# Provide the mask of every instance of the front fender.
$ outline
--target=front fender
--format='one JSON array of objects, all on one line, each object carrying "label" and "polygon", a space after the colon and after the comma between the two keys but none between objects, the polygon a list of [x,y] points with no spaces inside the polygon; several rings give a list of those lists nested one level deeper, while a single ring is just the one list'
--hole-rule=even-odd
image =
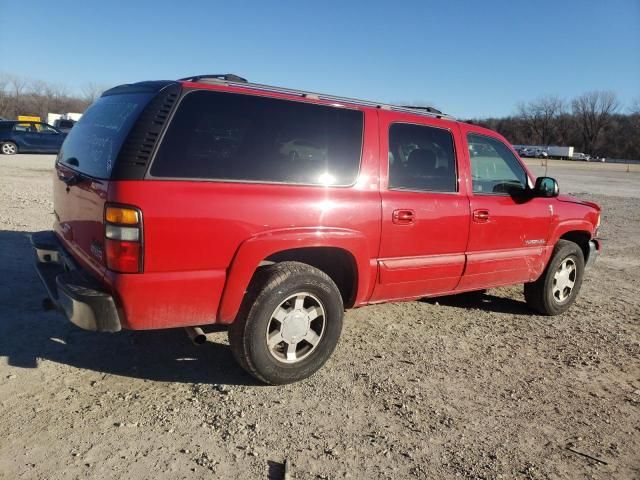
[{"label": "front fender", "polygon": [[260,233],[244,241],[237,250],[229,268],[227,278],[219,308],[216,323],[228,324],[233,322],[240,308],[245,293],[256,270],[264,259],[274,254],[291,249],[313,247],[330,247],[343,249],[353,257],[357,270],[357,276],[356,305],[364,303],[370,294],[370,290],[375,281],[376,267],[369,257],[369,244],[365,235],[358,231],[336,228],[317,228],[313,227],[275,230]]},{"label": "front fender", "polygon": [[588,234],[590,238],[593,238],[594,225],[590,221],[583,219],[572,219],[568,220],[562,221],[556,225],[551,234],[550,237],[549,245],[555,245],[562,236],[569,232],[584,232]]}]

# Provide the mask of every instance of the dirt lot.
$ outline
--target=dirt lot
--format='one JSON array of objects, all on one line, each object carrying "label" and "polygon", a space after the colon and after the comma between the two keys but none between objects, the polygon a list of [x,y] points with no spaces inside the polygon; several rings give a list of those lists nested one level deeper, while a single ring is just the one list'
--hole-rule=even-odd
[{"label": "dirt lot", "polygon": [[574,191],[604,206],[602,236],[606,238],[605,253],[587,276],[578,303],[562,317],[549,318],[533,315],[524,304],[520,287],[492,290],[480,298],[463,297],[376,306],[348,312],[340,345],[328,365],[308,381],[283,387],[258,386],[233,363],[224,332],[212,332],[205,347],[192,347],[183,331],[94,334],[74,327],[58,313],[40,311],[43,290],[32,269],[28,233],[51,227],[51,157],[22,156],[0,158],[0,479],[113,478],[160,479],[195,478],[283,478],[282,463],[288,461],[292,478],[640,478],[640,173],[619,172],[607,166],[550,166],[549,174],[559,177],[562,191]]}]

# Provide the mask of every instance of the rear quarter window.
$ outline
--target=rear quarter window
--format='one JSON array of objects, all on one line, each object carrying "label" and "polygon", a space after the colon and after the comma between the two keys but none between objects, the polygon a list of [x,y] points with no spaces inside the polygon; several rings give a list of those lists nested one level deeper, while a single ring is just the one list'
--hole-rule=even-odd
[{"label": "rear quarter window", "polygon": [[152,177],[223,180],[346,186],[354,183],[359,172],[363,126],[363,115],[362,111],[256,96],[207,91],[193,91],[183,98],[163,140],[150,171]]},{"label": "rear quarter window", "polygon": [[105,96],[100,98],[90,106],[65,139],[58,157],[60,162],[89,176],[102,179],[109,179],[119,151],[132,126],[153,95],[149,93],[131,93]]}]

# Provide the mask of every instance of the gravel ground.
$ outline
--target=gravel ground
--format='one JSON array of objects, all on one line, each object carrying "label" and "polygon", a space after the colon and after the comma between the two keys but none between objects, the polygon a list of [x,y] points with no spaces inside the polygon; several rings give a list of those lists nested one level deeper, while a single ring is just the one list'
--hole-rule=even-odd
[{"label": "gravel ground", "polygon": [[182,330],[96,334],[77,329],[56,312],[42,312],[39,306],[44,293],[32,269],[28,233],[51,227],[51,157],[22,156],[0,158],[0,479],[126,478],[147,479],[282,478],[285,459],[295,479],[328,478],[640,478],[640,194],[640,173],[628,173],[621,182],[636,195],[621,196],[615,180],[619,174],[603,167],[599,170],[556,167],[563,191],[597,191],[599,195],[582,195],[604,206],[602,236],[606,238],[605,253],[586,277],[580,299],[564,316],[551,318],[533,315],[524,304],[521,287],[491,290],[482,296],[462,296],[368,307],[348,312],[341,342],[329,363],[308,381],[282,387],[257,386],[232,360],[224,331],[212,331],[205,347],[193,347]]}]

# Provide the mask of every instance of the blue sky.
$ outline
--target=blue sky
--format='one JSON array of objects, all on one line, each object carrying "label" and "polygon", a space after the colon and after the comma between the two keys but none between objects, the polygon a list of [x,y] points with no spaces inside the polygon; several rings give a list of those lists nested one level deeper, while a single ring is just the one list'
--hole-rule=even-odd
[{"label": "blue sky", "polygon": [[516,103],[547,94],[557,94],[567,99],[589,90],[602,89],[615,91],[625,106],[640,95],[640,0],[574,1],[370,1],[300,1],[296,2],[244,1],[137,1],[121,2],[0,0],[0,71],[66,84],[76,92],[89,81],[107,86],[147,79],[170,79],[200,73],[236,73],[252,81],[388,102],[427,102],[461,118],[507,115],[514,112]]}]

